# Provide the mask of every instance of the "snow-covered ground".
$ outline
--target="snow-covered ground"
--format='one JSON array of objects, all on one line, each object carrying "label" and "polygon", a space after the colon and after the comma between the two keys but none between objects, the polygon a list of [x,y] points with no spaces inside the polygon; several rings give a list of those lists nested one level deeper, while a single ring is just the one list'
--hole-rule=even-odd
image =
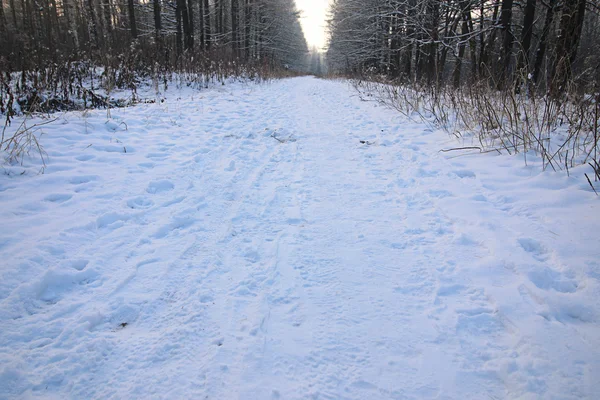
[{"label": "snow-covered ground", "polygon": [[571,169],[571,178],[562,173],[541,172],[534,159],[493,154],[460,156],[457,152],[439,153],[439,149],[458,146],[449,136],[406,120],[393,111],[359,100],[345,83],[300,77],[259,86],[236,84],[202,92],[171,92],[166,102],[113,110],[109,122],[105,111],[67,113],[43,128],[42,142],[50,157],[43,175],[38,161],[30,160],[23,166],[4,167],[0,180],[0,398],[329,399],[535,399],[600,398],[600,275],[599,202],[579,169]]}]

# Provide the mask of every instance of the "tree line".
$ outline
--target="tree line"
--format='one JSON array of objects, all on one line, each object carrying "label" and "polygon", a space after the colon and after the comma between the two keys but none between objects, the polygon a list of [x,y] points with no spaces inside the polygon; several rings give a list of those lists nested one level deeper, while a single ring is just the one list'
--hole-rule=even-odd
[{"label": "tree line", "polygon": [[254,63],[267,63],[273,66],[296,66],[304,63],[308,49],[304,38],[294,0],[0,0],[0,70],[20,71],[46,68],[50,65],[67,61],[88,60],[102,64],[114,59],[135,53],[135,62],[141,65],[158,65],[174,69],[184,61],[190,63],[200,59],[241,64]]},{"label": "tree line", "polygon": [[334,0],[331,8],[329,26],[330,39],[327,59],[331,69],[338,72],[360,74],[368,72],[385,76],[403,82],[417,82],[432,85],[448,84],[456,87],[483,80],[491,80],[497,89],[510,89],[537,88],[557,95],[564,91],[566,85],[575,82],[588,87],[600,83],[600,47],[596,44],[600,34],[600,3],[596,0],[350,0]]}]

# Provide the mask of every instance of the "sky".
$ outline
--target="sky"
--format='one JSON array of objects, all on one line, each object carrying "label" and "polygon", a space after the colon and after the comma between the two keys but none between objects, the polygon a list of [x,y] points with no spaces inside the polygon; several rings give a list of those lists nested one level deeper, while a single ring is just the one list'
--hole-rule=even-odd
[{"label": "sky", "polygon": [[322,49],[326,44],[326,32],[325,34],[327,12],[329,5],[329,0],[296,0],[297,8],[303,12],[301,22],[309,47],[315,46]]}]

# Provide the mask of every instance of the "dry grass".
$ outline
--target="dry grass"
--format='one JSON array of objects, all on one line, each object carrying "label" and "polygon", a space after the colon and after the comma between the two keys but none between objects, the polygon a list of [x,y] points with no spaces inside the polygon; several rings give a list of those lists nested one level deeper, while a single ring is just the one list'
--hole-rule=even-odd
[{"label": "dry grass", "polygon": [[521,93],[511,90],[497,91],[493,82],[483,82],[459,88],[444,86],[439,87],[412,85],[396,85],[386,80],[353,80],[354,85],[363,99],[377,101],[395,109],[411,118],[415,118],[445,130],[459,138],[471,137],[482,151],[499,151],[511,154],[522,153],[526,157],[528,152],[533,151],[541,156],[545,168],[549,167],[555,170],[566,169],[582,164],[598,165],[600,94],[590,95],[569,95],[556,100],[547,95],[533,95],[525,91]]},{"label": "dry grass", "polygon": [[13,135],[6,135],[8,124],[3,128],[0,144],[0,150],[6,154],[6,162],[12,165],[17,164],[23,164],[25,157],[38,156],[42,163],[42,173],[46,166],[47,154],[40,143],[40,138],[43,133],[41,127],[57,121],[59,118],[55,118],[28,126],[27,122],[30,119],[25,117]]}]

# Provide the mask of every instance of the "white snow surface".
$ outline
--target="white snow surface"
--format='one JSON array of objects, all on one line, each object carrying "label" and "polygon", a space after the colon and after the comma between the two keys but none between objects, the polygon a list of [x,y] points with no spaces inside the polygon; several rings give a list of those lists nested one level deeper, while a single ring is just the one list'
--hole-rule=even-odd
[{"label": "white snow surface", "polygon": [[173,90],[166,101],[107,112],[101,110],[62,114],[57,122],[43,126],[41,140],[49,156],[43,175],[35,158],[26,159],[23,166],[4,166],[0,179],[0,399],[55,399],[128,398],[151,399],[600,399],[600,251],[598,202],[579,168],[566,173],[543,172],[534,157],[482,154],[439,153],[440,149],[458,146],[455,140],[371,102],[360,102],[346,82],[304,77],[260,85],[236,84],[206,91]]}]

